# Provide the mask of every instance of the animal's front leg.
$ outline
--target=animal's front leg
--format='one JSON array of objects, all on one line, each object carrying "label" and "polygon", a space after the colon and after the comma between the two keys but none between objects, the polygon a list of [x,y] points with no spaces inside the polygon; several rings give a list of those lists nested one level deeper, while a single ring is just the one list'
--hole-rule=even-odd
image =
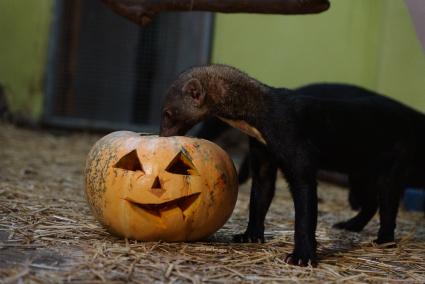
[{"label": "animal's front leg", "polygon": [[292,170],[288,170],[284,172],[288,182],[293,199],[295,210],[295,232],[294,239],[295,243],[293,252],[286,257],[285,262],[296,265],[304,266],[317,264],[316,251],[317,244],[315,234],[317,223],[317,188],[315,171],[307,168],[292,168]]},{"label": "animal's front leg", "polygon": [[252,174],[252,183],[250,199],[249,214],[249,219],[248,226],[245,232],[234,236],[234,241],[239,242],[264,242],[264,221],[275,191],[275,186],[277,167],[275,160],[268,152],[264,146],[252,138],[250,140],[250,162]]}]

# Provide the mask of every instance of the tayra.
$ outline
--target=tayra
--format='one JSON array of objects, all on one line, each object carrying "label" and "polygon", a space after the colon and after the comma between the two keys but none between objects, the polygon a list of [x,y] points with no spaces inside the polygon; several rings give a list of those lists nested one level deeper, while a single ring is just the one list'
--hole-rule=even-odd
[{"label": "tayra", "polygon": [[[182,135],[199,122],[209,116],[215,116],[253,137],[250,141],[250,151],[253,177],[250,204],[249,224],[245,233],[234,237],[239,242],[255,242],[264,240],[264,219],[272,199],[274,191],[274,181],[277,167],[282,169],[293,198],[295,210],[295,244],[293,252],[286,257],[285,262],[298,265],[316,264],[317,189],[316,174],[319,169],[346,173],[355,180],[355,186],[350,190],[357,190],[361,209],[355,217],[335,226],[358,232],[370,221],[379,207],[380,227],[376,243],[380,244],[394,241],[394,233],[400,196],[405,186],[425,186],[425,116],[391,99],[355,86],[330,84],[319,86],[328,92],[311,95],[307,91],[303,92],[268,86],[232,67],[223,65],[212,65],[192,68],[182,73],[170,87],[163,106],[160,132],[161,136]],[[339,92],[329,92],[333,88]]]}]

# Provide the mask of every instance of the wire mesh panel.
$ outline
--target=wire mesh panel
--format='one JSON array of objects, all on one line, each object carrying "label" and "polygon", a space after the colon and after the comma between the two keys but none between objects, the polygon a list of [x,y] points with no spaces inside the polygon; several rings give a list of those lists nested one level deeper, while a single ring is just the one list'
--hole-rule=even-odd
[{"label": "wire mesh panel", "polygon": [[207,63],[209,59],[210,40],[212,16],[207,13],[164,13],[155,18],[150,26],[142,28],[113,13],[99,1],[61,0],[56,3],[49,54],[49,66],[45,107],[44,111],[46,123],[62,126],[85,128],[95,128],[114,129],[121,128],[147,130],[157,130],[159,122],[161,101],[169,84],[174,80],[178,73],[190,66]]}]

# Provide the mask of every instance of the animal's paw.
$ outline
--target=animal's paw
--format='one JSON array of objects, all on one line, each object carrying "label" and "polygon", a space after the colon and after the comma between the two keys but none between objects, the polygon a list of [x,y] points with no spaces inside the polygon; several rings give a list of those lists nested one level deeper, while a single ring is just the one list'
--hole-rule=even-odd
[{"label": "animal's paw", "polygon": [[332,226],[337,229],[342,229],[353,232],[358,232],[362,231],[364,227],[363,224],[359,224],[359,223],[352,219],[350,219],[350,220],[342,222],[337,223]]},{"label": "animal's paw", "polygon": [[301,266],[307,266],[312,265],[310,266],[316,267],[317,265],[317,260],[315,252],[304,248],[302,249],[295,249],[292,253],[287,255],[285,259],[285,262],[289,264]]},{"label": "animal's paw", "polygon": [[264,237],[264,233],[256,230],[247,230],[245,233],[241,234],[234,235],[233,240],[234,242],[239,243],[264,243],[265,241]]},{"label": "animal's paw", "polygon": [[388,236],[389,237],[385,236],[383,237],[379,237],[373,241],[374,244],[384,248],[394,248],[396,247],[396,243],[395,242],[394,237]]}]

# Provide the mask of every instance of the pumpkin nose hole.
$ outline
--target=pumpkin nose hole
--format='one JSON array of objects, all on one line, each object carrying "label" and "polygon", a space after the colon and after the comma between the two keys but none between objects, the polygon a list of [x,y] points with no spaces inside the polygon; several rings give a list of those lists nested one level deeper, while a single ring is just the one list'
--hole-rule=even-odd
[{"label": "pumpkin nose hole", "polygon": [[159,198],[165,193],[165,191],[162,187],[161,183],[158,176],[157,176],[154,181],[150,190],[151,193],[155,195]]},{"label": "pumpkin nose hole", "polygon": [[160,177],[156,177],[153,183],[151,188],[162,188],[159,178]]},{"label": "pumpkin nose hole", "polygon": [[167,172],[176,174],[185,175],[199,175],[198,171],[195,168],[195,167],[191,161],[184,153],[180,152],[179,152],[176,157],[172,160],[170,164],[166,169]]}]

